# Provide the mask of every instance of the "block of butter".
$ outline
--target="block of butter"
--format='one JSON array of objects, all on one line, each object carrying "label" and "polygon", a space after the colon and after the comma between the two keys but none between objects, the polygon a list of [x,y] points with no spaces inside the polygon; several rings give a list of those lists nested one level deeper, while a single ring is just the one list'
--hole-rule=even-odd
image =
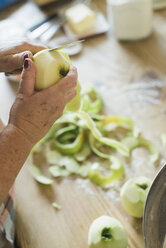
[{"label": "block of butter", "polygon": [[96,15],[94,11],[84,4],[78,4],[74,6],[67,9],[65,13],[66,19],[68,24],[72,30],[73,31],[77,34],[81,34],[93,29],[95,26],[95,19]]},{"label": "block of butter", "polygon": [[40,6],[50,3],[56,1],[54,0],[34,0],[34,2]]}]

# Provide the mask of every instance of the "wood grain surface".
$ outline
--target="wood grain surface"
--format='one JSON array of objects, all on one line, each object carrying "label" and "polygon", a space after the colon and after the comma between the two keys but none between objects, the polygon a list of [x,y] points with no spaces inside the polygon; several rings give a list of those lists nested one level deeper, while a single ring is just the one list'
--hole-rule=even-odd
[{"label": "wood grain surface", "polygon": [[[166,131],[166,58],[166,11],[161,11],[154,14],[153,29],[153,33],[148,39],[135,42],[118,42],[115,38],[111,28],[109,34],[91,39],[85,42],[83,50],[81,54],[72,58],[73,63],[78,69],[79,80],[82,85],[89,84],[94,84],[104,99],[105,111],[108,114],[124,115],[130,117],[135,121],[145,137],[149,139],[159,148],[161,155],[160,160],[157,165],[153,165],[150,161],[148,153],[143,149],[137,149],[133,151],[130,161],[124,161],[125,167],[125,177],[119,182],[106,191],[81,178],[71,178],[55,181],[53,187],[40,185],[34,181],[28,171],[28,161],[25,165],[18,176],[15,187],[16,205],[16,225],[17,237],[21,248],[87,248],[88,229],[93,220],[102,215],[109,215],[114,217],[121,221],[125,228],[129,239],[128,248],[143,248],[142,221],[138,219],[133,218],[126,214],[122,207],[119,196],[120,188],[127,179],[133,176],[147,176],[152,179],[161,166],[165,161],[165,150],[161,143],[160,135]],[[0,114],[4,122],[7,123],[9,109],[14,99],[18,83],[8,79],[1,75],[0,92]],[[12,20],[19,23],[23,15],[32,15],[32,10],[42,16],[44,14],[30,2],[17,6],[17,12],[13,11],[9,18],[5,19],[7,15],[4,11],[3,20],[0,24],[0,31]],[[106,1],[95,0],[95,4],[106,14]],[[51,204],[55,201],[61,205],[62,209],[58,211],[54,209]],[[26,24],[22,22],[22,29],[26,29]],[[31,21],[37,20],[35,16]],[[27,10],[26,14],[23,10]],[[21,32],[20,29],[16,32]]]}]

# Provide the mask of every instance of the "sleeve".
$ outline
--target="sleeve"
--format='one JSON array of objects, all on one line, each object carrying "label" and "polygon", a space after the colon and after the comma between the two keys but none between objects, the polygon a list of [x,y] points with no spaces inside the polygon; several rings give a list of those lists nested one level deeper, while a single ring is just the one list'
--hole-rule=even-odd
[{"label": "sleeve", "polygon": [[[0,248],[14,248],[14,198],[13,200],[14,192],[14,185],[9,192],[9,193],[2,205],[0,207]],[[3,129],[4,127],[4,125],[0,118],[0,133]]]},{"label": "sleeve", "polygon": [[14,240],[14,202],[13,200],[14,188],[13,186],[3,204],[0,207],[0,248],[13,248]]}]

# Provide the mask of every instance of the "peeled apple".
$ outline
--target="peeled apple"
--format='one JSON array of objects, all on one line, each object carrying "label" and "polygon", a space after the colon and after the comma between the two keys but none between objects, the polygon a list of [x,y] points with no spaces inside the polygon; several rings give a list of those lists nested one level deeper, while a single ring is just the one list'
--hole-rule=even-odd
[{"label": "peeled apple", "polygon": [[[59,82],[60,79],[66,76],[69,70],[70,66],[71,65],[72,65],[71,61],[68,55],[60,50],[54,50],[46,49],[37,53],[33,56],[33,60],[35,64],[36,68],[36,72],[35,87],[36,90],[41,90],[49,87]],[[76,86],[77,91],[77,95],[73,98],[71,102],[67,104],[66,109],[68,111],[74,111],[72,112],[79,110],[80,106],[80,86],[78,82],[77,83],[77,88]]]},{"label": "peeled apple", "polygon": [[122,204],[126,212],[132,216],[138,218],[142,218],[143,214],[144,207],[147,195],[151,184],[151,180],[145,177],[136,177],[128,180],[123,186],[121,190],[121,198]]},{"label": "peeled apple", "polygon": [[120,222],[116,219],[112,217],[108,216],[102,216],[94,220],[90,227],[88,235],[88,247],[91,248],[127,248],[128,242],[127,236],[124,228]]}]

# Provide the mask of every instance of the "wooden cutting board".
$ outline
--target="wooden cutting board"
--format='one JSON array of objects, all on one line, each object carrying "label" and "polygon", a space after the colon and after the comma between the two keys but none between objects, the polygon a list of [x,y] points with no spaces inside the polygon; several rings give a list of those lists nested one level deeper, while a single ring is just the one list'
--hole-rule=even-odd
[{"label": "wooden cutting board", "polygon": [[[103,191],[90,183],[86,180],[76,179],[78,180],[69,179],[55,182],[53,187],[43,186],[36,184],[25,168],[20,175],[16,185],[17,203],[17,216],[16,221],[18,241],[19,240],[22,247],[26,248],[49,247],[51,248],[56,247],[64,247],[66,248],[71,247],[75,248],[78,247],[83,248],[87,247],[88,228],[94,219],[102,215],[109,215],[116,218],[122,222],[127,232],[129,239],[129,247],[133,247],[137,248],[143,247],[142,230],[142,224],[141,220],[132,219],[123,211],[119,198],[119,193],[112,189],[109,193]],[[55,201],[62,206],[62,210],[54,210],[51,204]],[[23,187],[24,189],[24,196],[23,193]]]},{"label": "wooden cutting board", "polygon": [[[163,161],[163,159],[158,163],[156,167],[150,162],[148,153],[143,149],[136,149],[132,154],[131,161],[126,161],[125,168],[125,177],[118,183],[113,186],[108,190],[104,190],[99,187],[97,187],[87,179],[75,178],[56,180],[53,186],[43,186],[35,182],[27,170],[28,165],[25,166],[21,172],[16,182],[16,201],[17,213],[16,217],[17,235],[21,245],[21,247],[29,248],[48,247],[52,248],[55,247],[66,248],[71,247],[76,248],[78,247],[83,248],[87,247],[88,228],[94,219],[102,215],[109,215],[118,219],[125,226],[129,240],[128,248],[143,248],[142,221],[139,219],[133,218],[126,214],[122,207],[119,195],[120,189],[124,182],[129,178],[133,176],[148,176],[149,178],[153,178]],[[164,150],[161,145],[160,136],[160,132],[166,131],[164,119],[156,118],[153,123],[145,118],[137,120],[138,126],[143,125],[142,130],[145,136],[154,142],[158,146],[160,151],[164,154]],[[62,210],[54,210],[51,204],[55,201],[62,206]],[[150,115],[156,114],[154,109]]]},{"label": "wooden cutting board", "polygon": [[[130,161],[125,161],[125,176],[120,182],[115,184],[110,190],[105,191],[86,180],[79,178],[71,178],[55,181],[53,187],[39,185],[31,176],[27,170],[28,164],[25,164],[16,181],[15,189],[16,203],[16,228],[18,241],[22,248],[87,248],[88,229],[93,220],[102,215],[110,215],[120,220],[126,229],[129,240],[128,248],[143,248],[142,220],[133,218],[126,214],[122,207],[119,196],[120,188],[127,179],[133,176],[147,176],[152,179],[156,173],[165,161],[165,150],[161,143],[160,135],[166,131],[166,117],[165,113],[166,107],[166,86],[166,52],[165,48],[166,38],[166,11],[155,13],[153,28],[154,30],[152,36],[143,41],[132,43],[120,43],[116,41],[111,32],[107,35],[102,36],[85,42],[84,49],[81,55],[73,58],[73,62],[78,68],[79,79],[82,85],[91,83],[94,84],[103,97],[105,105],[105,111],[107,114],[122,115],[130,117],[135,121],[146,138],[150,139],[159,149],[161,153],[161,158],[159,162],[156,166],[151,164],[148,153],[143,149],[138,149],[133,152]],[[0,75],[0,111],[3,121],[7,122],[9,109],[14,99],[18,83],[11,82],[2,75]],[[106,11],[106,6],[105,1],[96,0],[95,3],[99,6],[102,11]],[[54,209],[51,204],[55,201],[61,205],[62,209],[58,211]]]},{"label": "wooden cutting board", "polygon": [[[121,221],[125,228],[129,239],[129,248],[139,248],[143,247],[142,225],[142,221],[131,217],[126,214],[122,207],[119,195],[120,189],[124,182],[129,178],[133,176],[147,176],[152,179],[163,161],[163,158],[156,167],[150,162],[148,153],[143,149],[137,149],[132,153],[131,161],[125,161],[125,176],[120,182],[116,184],[108,190],[104,190],[91,183],[88,179],[74,178],[63,179],[55,181],[53,186],[47,186],[41,185],[34,181],[27,168],[28,161],[24,166],[17,179],[15,187],[16,203],[16,228],[18,241],[22,248],[42,248],[47,247],[51,248],[56,247],[60,248],[77,247],[83,248],[87,247],[88,228],[94,219],[102,215],[109,215],[114,217]],[[143,76],[140,80],[140,82],[136,82],[121,89],[118,87],[110,90],[110,86],[105,86],[98,84],[96,87],[105,98],[105,108],[107,113],[114,114],[123,114],[134,118],[144,135],[156,144],[164,156],[164,149],[161,145],[160,134],[166,131],[165,123],[166,119],[162,112],[165,107],[165,101],[162,100],[162,94],[164,94],[164,86],[154,88],[153,74],[150,73]],[[162,104],[157,103],[153,105],[145,100],[143,96],[150,93],[152,94],[151,101],[161,100]],[[52,202],[56,202],[62,206],[62,210],[55,210],[52,206]],[[139,91],[144,100],[135,102],[134,94],[136,98]],[[146,88],[148,80],[152,80],[153,87],[148,85],[148,92]],[[153,95],[157,93],[160,89],[159,97],[154,99]],[[7,85],[8,90],[10,89],[9,84],[3,80],[5,84],[4,89]],[[39,166],[44,164],[41,158]],[[161,85],[164,85],[164,81],[159,81]],[[132,111],[132,116],[126,114]],[[141,79],[145,79],[143,84]],[[122,94],[127,94],[128,98],[125,96]],[[108,97],[113,100],[110,102]],[[141,86],[144,88],[142,92]],[[117,105],[117,100],[120,103]]]}]

